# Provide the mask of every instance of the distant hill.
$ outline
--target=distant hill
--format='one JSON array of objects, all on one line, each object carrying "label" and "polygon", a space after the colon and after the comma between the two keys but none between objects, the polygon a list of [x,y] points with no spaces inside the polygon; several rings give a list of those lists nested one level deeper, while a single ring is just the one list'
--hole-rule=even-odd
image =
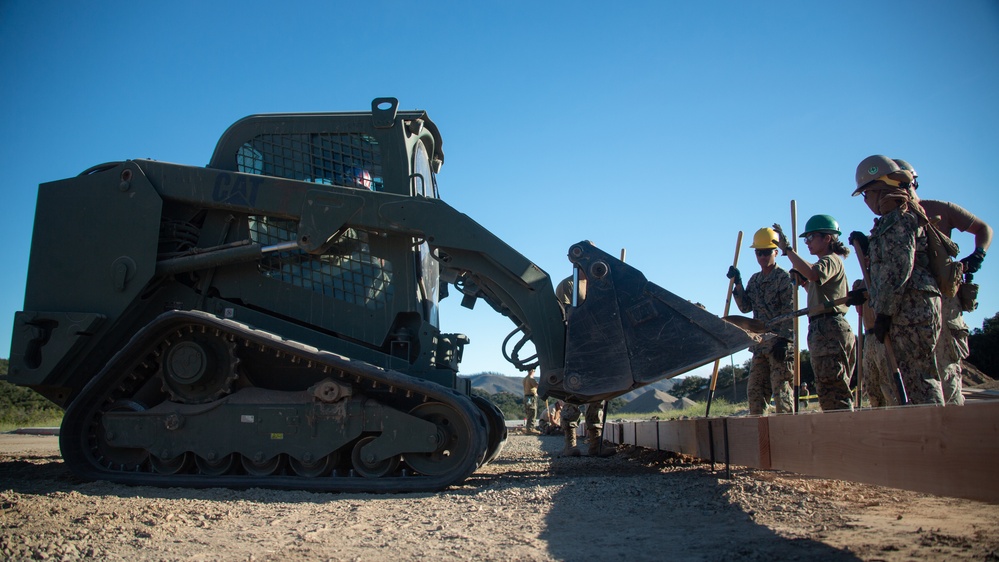
[{"label": "distant hill", "polygon": [[619,397],[626,402],[629,402],[651,390],[659,390],[668,393],[679,380],[674,378],[656,382],[631,391]]},{"label": "distant hill", "polygon": [[495,394],[503,392],[512,394],[516,396],[523,396],[523,391],[522,376],[518,377],[511,377],[493,373],[481,373],[468,376],[471,381],[472,388],[480,390],[489,394]]},{"label": "distant hill", "polygon": [[643,394],[632,400],[619,410],[622,413],[639,413],[662,412],[673,410],[681,410],[687,407],[694,405],[694,402],[686,398],[678,398],[663,391],[654,389],[648,390]]},{"label": "distant hill", "polygon": [[677,398],[661,390],[652,389],[646,391],[636,398],[628,402],[620,411],[622,413],[635,413],[664,412],[673,409],[672,404]]}]

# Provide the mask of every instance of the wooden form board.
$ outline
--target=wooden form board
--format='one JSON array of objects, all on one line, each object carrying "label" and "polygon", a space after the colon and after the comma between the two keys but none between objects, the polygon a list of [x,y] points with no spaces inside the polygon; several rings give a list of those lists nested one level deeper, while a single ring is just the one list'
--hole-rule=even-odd
[{"label": "wooden form board", "polygon": [[941,495],[999,503],[999,403],[980,403],[946,407],[914,407],[798,415],[609,423],[604,437],[613,442],[682,453],[721,463],[765,469],[774,469],[821,477],[881,485]]}]

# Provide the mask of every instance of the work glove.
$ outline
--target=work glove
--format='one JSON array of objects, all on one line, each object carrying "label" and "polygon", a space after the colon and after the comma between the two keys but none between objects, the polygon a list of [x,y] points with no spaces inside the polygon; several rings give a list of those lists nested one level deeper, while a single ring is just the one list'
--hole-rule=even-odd
[{"label": "work glove", "polygon": [[772,349],[772,356],[776,362],[784,362],[791,358],[790,349],[788,340],[781,338],[777,338]]},{"label": "work glove", "polygon": [[856,243],[860,245],[865,254],[868,253],[869,243],[868,236],[859,231],[854,231],[850,233],[848,238],[848,242],[852,247]]},{"label": "work glove", "polygon": [[867,301],[867,292],[866,288],[859,288],[854,290],[849,291],[846,296],[848,297],[845,303],[848,306],[861,306]]},{"label": "work glove", "polygon": [[777,245],[780,250],[781,248],[782,255],[787,256],[787,251],[790,246],[789,242],[787,238],[784,234],[780,225],[776,223],[771,226],[778,236]]},{"label": "work glove", "polygon": [[794,269],[790,270],[790,272],[793,282],[800,286],[807,286],[807,278],[801,273]]},{"label": "work glove", "polygon": [[882,343],[885,343],[892,323],[892,317],[884,314],[878,314],[876,318],[873,330],[876,339]]},{"label": "work glove", "polygon": [[741,274],[739,270],[734,266],[730,266],[730,267],[726,275],[727,279],[734,279],[735,283],[741,283]]},{"label": "work glove", "polygon": [[968,256],[960,260],[964,265],[964,269],[965,273],[976,273],[980,268],[986,255],[985,251],[981,248],[976,248],[974,252]]}]

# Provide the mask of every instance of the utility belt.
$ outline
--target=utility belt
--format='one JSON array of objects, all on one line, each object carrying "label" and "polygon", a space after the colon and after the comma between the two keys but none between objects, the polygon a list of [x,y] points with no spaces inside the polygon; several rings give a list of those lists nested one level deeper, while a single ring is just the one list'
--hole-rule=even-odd
[{"label": "utility belt", "polygon": [[809,321],[813,320],[820,319],[828,317],[832,317],[843,316],[843,314],[838,312],[826,312],[828,313],[823,313],[811,316],[809,316]]}]

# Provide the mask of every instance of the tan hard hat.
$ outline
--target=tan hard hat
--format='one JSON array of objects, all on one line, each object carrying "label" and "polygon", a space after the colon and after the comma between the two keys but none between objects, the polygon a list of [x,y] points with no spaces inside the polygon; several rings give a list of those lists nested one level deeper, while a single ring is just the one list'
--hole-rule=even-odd
[{"label": "tan hard hat", "polygon": [[886,156],[880,155],[873,155],[866,158],[860,162],[857,167],[855,176],[856,182],[856,188],[852,195],[857,195],[864,191],[865,187],[882,177],[894,172],[898,172],[901,170],[898,164]]},{"label": "tan hard hat", "polygon": [[892,159],[899,166],[902,171],[907,171],[911,174],[913,178],[912,185],[913,189],[918,189],[918,174],[911,164],[904,160],[900,159]]}]

